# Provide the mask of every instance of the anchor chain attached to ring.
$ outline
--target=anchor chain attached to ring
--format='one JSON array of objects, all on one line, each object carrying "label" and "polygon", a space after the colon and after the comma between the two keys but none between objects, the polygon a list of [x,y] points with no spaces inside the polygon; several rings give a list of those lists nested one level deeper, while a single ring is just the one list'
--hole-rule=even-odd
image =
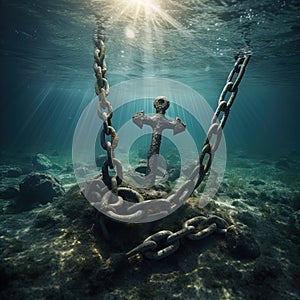
[{"label": "anchor chain attached to ring", "polygon": [[[105,61],[105,45],[99,36],[95,35],[94,42],[95,46],[94,57],[95,58],[94,67],[95,75],[97,79],[95,89],[99,101],[97,110],[99,118],[103,121],[103,127],[100,136],[101,146],[107,153],[107,158],[102,167],[102,175],[93,181],[88,185],[85,194],[94,206],[105,212],[106,215],[124,222],[138,222],[143,219],[147,218],[147,222],[159,219],[167,215],[187,200],[195,189],[200,185],[210,168],[214,154],[218,149],[222,136],[222,132],[228,117],[230,110],[238,91],[238,87],[244,74],[247,65],[251,56],[250,52],[244,51],[237,55],[235,64],[228,77],[224,87],[220,95],[217,108],[211,121],[211,125],[207,133],[201,153],[197,164],[192,172],[190,177],[177,191],[170,194],[165,198],[155,199],[155,207],[152,200],[144,200],[143,196],[137,191],[130,188],[126,188],[120,187],[123,175],[121,162],[115,158],[114,151],[118,144],[119,138],[116,131],[112,125],[113,108],[111,104],[107,99],[109,92],[109,85],[106,75],[107,68]],[[126,200],[130,200],[136,202],[129,206]],[[212,136],[216,136],[214,143],[212,143]],[[230,96],[228,101],[225,99],[228,93]],[[115,172],[115,175],[110,175],[110,170]],[[107,137],[110,137],[110,141],[106,141]],[[233,82],[234,75],[237,75],[235,80]]]}]

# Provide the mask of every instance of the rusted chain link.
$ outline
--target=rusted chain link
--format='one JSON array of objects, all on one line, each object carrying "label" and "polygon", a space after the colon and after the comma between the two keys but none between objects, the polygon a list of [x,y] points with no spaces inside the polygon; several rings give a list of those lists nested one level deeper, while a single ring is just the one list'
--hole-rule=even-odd
[{"label": "rusted chain link", "polygon": [[[105,61],[105,45],[98,35],[95,35],[94,42],[95,47],[94,56],[95,59],[94,66],[95,75],[97,80],[95,90],[99,100],[98,107],[98,116],[103,122],[103,127],[100,136],[101,147],[107,152],[107,158],[102,167],[102,175],[88,183],[86,188],[85,195],[95,207],[99,209],[108,216],[126,222],[139,222],[144,219],[148,222],[161,218],[171,213],[188,199],[192,193],[200,184],[209,170],[213,159],[214,153],[218,150],[222,135],[222,130],[225,125],[227,119],[232,105],[238,91],[238,86],[242,78],[251,55],[249,52],[243,52],[238,56],[234,66],[229,75],[220,96],[217,108],[212,119],[199,160],[189,178],[177,191],[170,194],[165,198],[145,201],[142,195],[137,191],[133,189],[120,187],[123,177],[123,172],[121,162],[115,158],[114,151],[118,144],[119,138],[116,131],[112,125],[113,108],[111,104],[107,99],[109,92],[109,85],[106,75],[107,67]],[[225,99],[228,93],[230,96],[228,102]],[[216,137],[214,143],[211,143],[214,134]],[[155,236],[154,239],[164,239],[160,236]],[[235,82],[232,78],[237,75]],[[177,247],[171,246],[173,251]],[[110,141],[105,140],[110,136]],[[110,171],[115,171],[113,176]],[[136,202],[131,203],[127,201]]]},{"label": "rusted chain link", "polygon": [[153,260],[159,260],[164,258],[172,254],[179,249],[181,240],[185,238],[192,240],[201,240],[215,233],[226,233],[226,228],[228,227],[228,223],[220,217],[216,216],[204,217],[206,216],[198,216],[187,220],[183,223],[183,228],[174,233],[168,230],[163,230],[156,233],[148,237],[139,245],[126,253],[127,258],[130,260],[134,257],[140,255],[148,259]]}]

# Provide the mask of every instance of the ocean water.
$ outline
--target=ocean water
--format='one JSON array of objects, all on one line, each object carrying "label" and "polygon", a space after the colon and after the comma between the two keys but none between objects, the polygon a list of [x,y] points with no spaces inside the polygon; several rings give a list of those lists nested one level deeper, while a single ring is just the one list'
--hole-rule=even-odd
[{"label": "ocean water", "polygon": [[112,86],[130,79],[148,77],[168,78],[186,84],[202,95],[214,110],[227,76],[233,65],[234,54],[241,48],[250,48],[253,54],[225,131],[228,147],[239,147],[255,151],[287,153],[291,149],[300,149],[297,128],[299,68],[299,1],[199,1],[155,1],[159,11],[149,5],[148,12],[141,6],[139,14],[135,17],[139,1],[131,6],[125,1],[3,1],[1,3],[1,63],[3,72],[1,82],[2,98],[1,121],[1,148],[14,150],[35,149],[47,150],[51,148],[69,151],[75,127],[83,108],[94,98],[93,47],[93,35],[97,27],[105,37],[107,51],[106,60],[108,68],[107,76]]},{"label": "ocean water", "polygon": [[[297,277],[299,273],[299,240],[300,226],[299,201],[300,141],[299,137],[300,29],[300,2],[296,0],[143,0],[1,0],[0,49],[1,53],[0,166],[0,254],[0,298],[7,299],[269,299],[300,299]],[[122,224],[106,219],[84,199],[75,183],[87,163],[93,165],[98,158],[96,173],[100,171],[105,151],[101,148],[98,134],[101,126],[96,113],[93,37],[95,33],[103,37],[106,47],[107,78],[112,89],[108,99],[115,109],[112,121],[121,139],[115,153],[125,171],[146,163],[152,129],[143,127],[143,131],[131,123],[133,114],[143,110],[148,115],[154,114],[153,99],[166,93],[171,103],[166,115],[173,120],[178,115],[186,124],[186,133],[174,136],[170,130],[163,139],[161,153],[169,171],[179,169],[184,176],[177,181],[178,187],[185,183],[200,153],[212,112],[216,109],[219,97],[239,50],[252,53],[224,130],[220,149],[210,174],[218,173],[215,185],[213,176],[208,178],[205,187],[200,186],[178,212],[164,219],[144,225]],[[184,241],[175,255],[155,263],[146,260],[127,265],[116,253],[126,253],[158,230],[179,230],[184,221],[199,214],[221,216],[232,226],[247,225],[252,233],[238,241],[248,243],[238,256],[232,249],[230,233],[225,239],[215,237],[208,243]],[[31,201],[22,194],[22,183],[33,170],[54,176],[61,182],[64,191],[47,200],[45,190]],[[150,198],[163,198],[170,188],[164,181],[160,187],[144,194]],[[51,166],[37,170],[33,159],[41,153]]]}]

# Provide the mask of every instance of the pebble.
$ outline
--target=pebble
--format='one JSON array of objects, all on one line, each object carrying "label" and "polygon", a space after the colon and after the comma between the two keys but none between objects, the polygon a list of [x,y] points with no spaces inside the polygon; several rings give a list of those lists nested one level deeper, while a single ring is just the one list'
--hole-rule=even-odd
[{"label": "pebble", "polygon": [[41,171],[42,170],[47,170],[51,168],[52,168],[53,165],[51,161],[44,155],[40,153],[38,153],[33,157],[32,162],[34,169]]}]

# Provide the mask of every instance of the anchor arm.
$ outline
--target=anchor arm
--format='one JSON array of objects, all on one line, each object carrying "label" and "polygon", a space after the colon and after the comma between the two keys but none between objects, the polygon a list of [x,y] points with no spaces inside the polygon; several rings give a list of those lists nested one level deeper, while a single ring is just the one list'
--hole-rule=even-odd
[{"label": "anchor arm", "polygon": [[152,118],[144,114],[144,111],[141,111],[133,115],[132,119],[134,123],[135,124],[140,128],[142,128],[144,124],[152,126],[153,122]]},{"label": "anchor arm", "polygon": [[175,121],[172,122],[174,122],[173,135],[175,135],[184,131],[185,131],[186,127],[186,123],[185,123],[178,117],[176,117]]},{"label": "anchor arm", "polygon": [[169,129],[173,130],[173,135],[179,134],[180,133],[186,130],[186,124],[178,117],[177,116],[175,120],[170,120],[164,117],[164,120],[161,125],[163,129]]}]

